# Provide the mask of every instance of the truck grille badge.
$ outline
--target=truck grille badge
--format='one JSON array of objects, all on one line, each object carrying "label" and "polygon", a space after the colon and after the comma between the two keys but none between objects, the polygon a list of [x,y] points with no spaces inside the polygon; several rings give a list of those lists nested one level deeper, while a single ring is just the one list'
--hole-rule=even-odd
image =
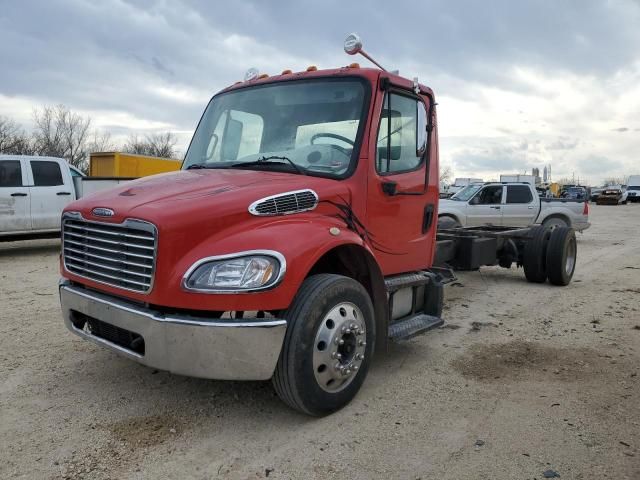
[{"label": "truck grille badge", "polygon": [[100,207],[95,207],[97,208],[92,209],[92,214],[96,216],[105,217],[110,217],[114,216],[115,212],[112,209]]}]

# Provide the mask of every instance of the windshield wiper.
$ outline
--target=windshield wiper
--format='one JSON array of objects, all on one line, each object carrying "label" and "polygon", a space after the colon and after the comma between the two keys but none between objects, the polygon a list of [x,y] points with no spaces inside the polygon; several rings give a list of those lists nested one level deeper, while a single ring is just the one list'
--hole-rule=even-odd
[{"label": "windshield wiper", "polygon": [[[273,160],[283,160],[287,162],[295,169],[298,174],[306,175],[306,171],[302,167],[298,165],[289,158],[284,156],[274,156],[264,156],[255,161],[247,162],[243,162],[235,163],[230,166],[233,168],[241,168],[247,166],[263,165]],[[281,161],[276,164],[285,165]]]},{"label": "windshield wiper", "polygon": [[206,163],[195,163],[190,165],[186,167],[186,170],[193,169],[222,169],[227,168],[230,166],[226,163],[222,163],[224,164],[217,165],[214,163],[208,163],[204,162]]}]

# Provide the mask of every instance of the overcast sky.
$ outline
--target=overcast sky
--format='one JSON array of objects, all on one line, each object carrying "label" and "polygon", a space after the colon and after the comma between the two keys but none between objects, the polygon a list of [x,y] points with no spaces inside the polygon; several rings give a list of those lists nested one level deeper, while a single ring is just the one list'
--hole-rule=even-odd
[{"label": "overcast sky", "polygon": [[130,132],[173,131],[179,136],[184,149],[211,94],[242,78],[248,67],[275,74],[286,68],[301,70],[312,64],[324,69],[352,62],[342,51],[343,38],[352,30],[361,34],[367,51],[384,65],[410,78],[415,76],[435,90],[438,107],[442,164],[451,166],[457,176],[478,176],[486,179],[551,164],[554,178],[576,175],[594,184],[606,177],[640,174],[640,0],[502,1],[447,0],[374,2],[338,1],[307,1],[55,0],[0,0],[0,115],[9,116],[29,129],[34,106],[62,103],[76,111],[91,116],[96,127],[110,131],[118,139]]}]

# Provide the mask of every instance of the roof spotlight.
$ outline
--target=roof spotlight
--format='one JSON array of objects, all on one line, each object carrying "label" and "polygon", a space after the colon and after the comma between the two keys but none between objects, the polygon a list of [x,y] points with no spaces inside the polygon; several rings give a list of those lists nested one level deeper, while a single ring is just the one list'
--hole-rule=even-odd
[{"label": "roof spotlight", "polygon": [[346,38],[344,42],[344,49],[347,54],[352,55],[358,54],[358,53],[362,55],[378,67],[384,71],[388,71],[383,67],[365,52],[362,47],[362,41],[358,34],[354,33],[350,33]]}]

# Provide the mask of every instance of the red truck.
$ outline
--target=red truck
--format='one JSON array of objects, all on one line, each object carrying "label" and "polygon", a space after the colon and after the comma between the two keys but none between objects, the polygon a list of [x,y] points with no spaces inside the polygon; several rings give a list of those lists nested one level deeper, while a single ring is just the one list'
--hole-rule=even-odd
[{"label": "red truck", "polygon": [[[213,379],[271,380],[278,394],[289,406],[311,415],[324,415],[345,406],[361,388],[375,351],[384,350],[388,341],[403,340],[442,325],[443,285],[452,278],[451,268],[472,270],[484,265],[523,266],[529,281],[568,284],[575,268],[576,244],[573,229],[491,227],[457,228],[436,232],[439,191],[436,103],[430,88],[396,74],[353,64],[332,70],[285,71],[276,76],[254,74],[216,94],[207,106],[189,147],[181,171],[139,179],[71,203],[63,213],[60,297],[65,324],[72,332],[142,364],[184,375]],[[361,44],[352,36],[344,47],[350,54],[361,50]]]}]

